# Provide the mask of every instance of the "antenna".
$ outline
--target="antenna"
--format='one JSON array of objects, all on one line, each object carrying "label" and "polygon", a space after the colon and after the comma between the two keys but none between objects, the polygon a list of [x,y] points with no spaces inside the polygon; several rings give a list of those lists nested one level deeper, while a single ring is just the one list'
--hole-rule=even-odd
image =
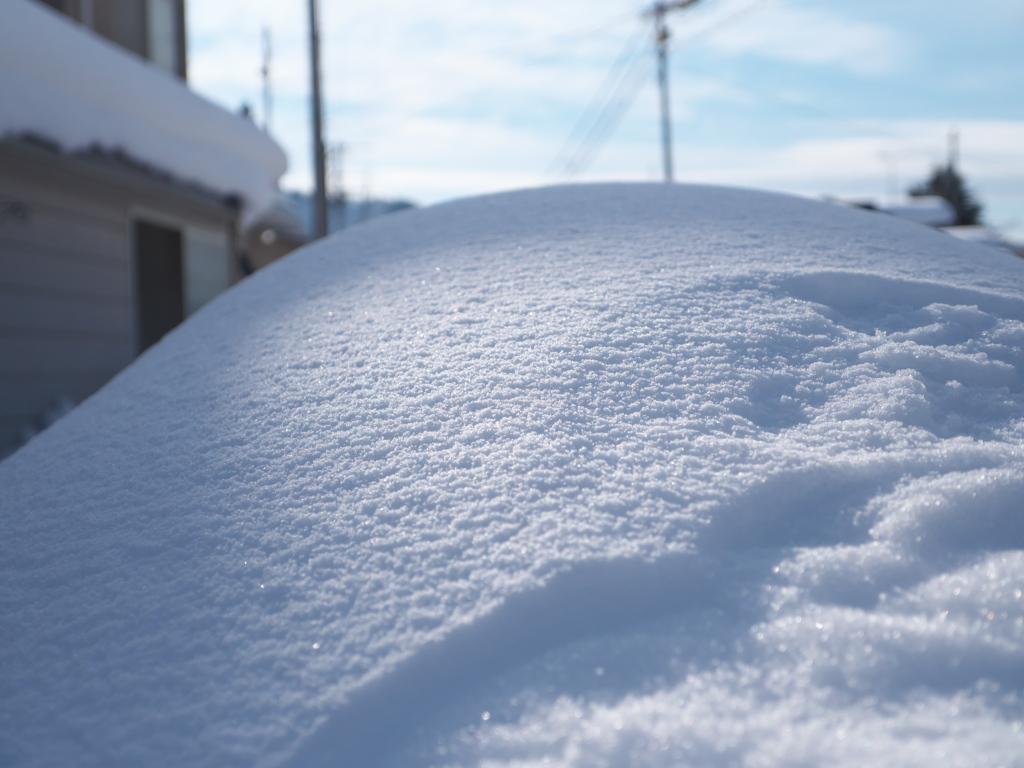
[{"label": "antenna", "polygon": [[668,12],[674,10],[680,10],[694,4],[700,0],[675,0],[671,2],[657,2],[644,13],[653,19],[658,71],[658,82],[660,98],[662,153],[664,182],[669,183],[673,182],[673,169],[670,100],[668,77],[668,41],[670,34],[665,19]]},{"label": "antenna", "polygon": [[262,51],[263,57],[261,70],[263,93],[263,126],[265,133],[270,131],[272,109],[271,72],[272,51],[271,30],[265,26],[262,31]]},{"label": "antenna", "polygon": [[900,195],[899,182],[899,152],[895,151],[882,151],[878,153],[879,159],[885,164],[886,168],[887,192],[886,196],[893,204],[897,203]]},{"label": "antenna", "polygon": [[328,151],[328,196],[336,213],[336,229],[346,228],[347,213],[346,215],[347,199],[344,184],[344,162],[346,147],[345,143],[339,142],[331,145]]},{"label": "antenna", "polygon": [[948,166],[951,171],[955,171],[959,163],[960,146],[959,137],[959,130],[956,128],[951,128],[948,138]]}]

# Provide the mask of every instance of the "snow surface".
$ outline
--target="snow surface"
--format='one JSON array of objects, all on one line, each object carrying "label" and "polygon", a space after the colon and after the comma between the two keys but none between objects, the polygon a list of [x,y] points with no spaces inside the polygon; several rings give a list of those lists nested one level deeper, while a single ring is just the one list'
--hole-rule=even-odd
[{"label": "snow surface", "polygon": [[477,198],[379,219],[302,249],[205,306],[97,394],[0,466],[0,764],[23,766],[772,766],[1024,766],[1024,271],[1019,260],[895,218],[778,195],[698,186],[604,185],[555,188]]},{"label": "snow surface", "polygon": [[32,133],[57,143],[65,152],[97,148],[123,152],[134,159],[217,192],[240,195],[244,201],[243,220],[246,227],[272,205],[278,180],[288,167],[283,150],[249,120],[230,113],[190,91],[183,82],[33,0],[0,0],[0,137]]}]

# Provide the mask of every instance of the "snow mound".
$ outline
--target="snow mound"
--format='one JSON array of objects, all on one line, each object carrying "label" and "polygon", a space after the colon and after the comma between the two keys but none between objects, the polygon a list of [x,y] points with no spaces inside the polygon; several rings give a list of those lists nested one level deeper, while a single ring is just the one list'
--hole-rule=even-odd
[{"label": "snow mound", "polygon": [[32,134],[54,142],[65,151],[99,149],[124,153],[135,160],[220,193],[240,195],[244,203],[244,225],[249,225],[273,205],[278,180],[288,167],[283,150],[249,120],[230,113],[190,91],[183,82],[32,0],[0,0],[0,140],[8,135]]},{"label": "snow mound", "polygon": [[0,764],[27,766],[597,766],[1024,765],[1024,384],[1024,273],[1018,260],[894,218],[778,195],[696,186],[608,185],[555,188],[477,198],[380,219],[304,249],[228,291],[179,327],[91,399],[0,466]]}]

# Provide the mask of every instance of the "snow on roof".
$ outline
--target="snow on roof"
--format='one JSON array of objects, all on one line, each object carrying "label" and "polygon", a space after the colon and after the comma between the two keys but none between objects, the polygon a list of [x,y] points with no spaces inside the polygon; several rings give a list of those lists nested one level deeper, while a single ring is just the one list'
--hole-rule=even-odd
[{"label": "snow on roof", "polygon": [[378,219],[305,248],[229,290],[194,315],[91,398],[0,466],[0,763],[23,766],[459,766],[912,765],[1011,765],[1024,753],[1024,517],[1024,273],[1019,260],[895,218],[768,193],[660,184],[561,187],[478,198]]},{"label": "snow on roof", "polygon": [[944,226],[953,224],[956,220],[956,211],[950,202],[941,196],[930,195],[926,196],[913,196],[905,198],[896,203],[879,204],[877,210],[931,226]]},{"label": "snow on roof", "polygon": [[999,232],[983,225],[944,226],[941,230],[948,234],[959,239],[988,247],[1012,252],[1012,247],[1001,237]]},{"label": "snow on roof", "polygon": [[183,82],[31,0],[0,0],[0,137],[30,133],[46,137],[68,152],[98,146],[108,150],[120,150],[137,160],[220,193],[240,195],[245,205],[243,219],[248,225],[271,205],[278,181],[288,165],[282,149],[247,119],[230,113],[190,91]]}]

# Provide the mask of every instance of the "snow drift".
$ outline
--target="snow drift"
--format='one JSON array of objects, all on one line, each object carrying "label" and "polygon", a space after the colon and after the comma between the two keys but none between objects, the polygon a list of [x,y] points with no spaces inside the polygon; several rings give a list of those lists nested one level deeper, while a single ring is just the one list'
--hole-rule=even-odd
[{"label": "snow drift", "polygon": [[254,276],[205,307],[74,412],[0,466],[0,764],[23,766],[593,766],[1024,765],[1024,387],[1024,273],[1018,260],[894,218],[782,196],[709,187],[611,185],[547,189],[479,198],[376,220],[314,245]]},{"label": "snow drift", "polygon": [[283,150],[248,119],[230,113],[190,91],[183,82],[33,0],[0,0],[0,136],[31,134],[54,142],[66,151],[98,149],[125,154],[185,182],[192,182],[219,193],[239,195],[244,203],[244,222],[247,226],[273,205],[278,180],[288,167]]}]

